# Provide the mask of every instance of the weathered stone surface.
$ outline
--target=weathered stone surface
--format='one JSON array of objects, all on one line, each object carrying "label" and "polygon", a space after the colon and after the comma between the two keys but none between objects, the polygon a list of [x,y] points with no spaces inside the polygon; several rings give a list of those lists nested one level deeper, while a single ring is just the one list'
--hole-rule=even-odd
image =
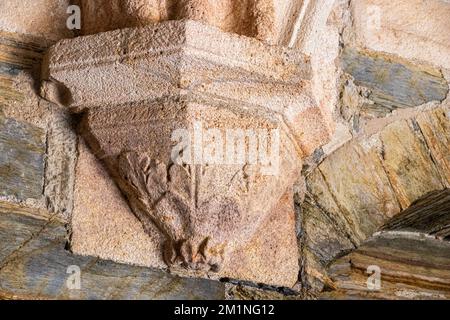
[{"label": "weathered stone surface", "polygon": [[73,192],[73,174],[76,157],[76,134],[72,127],[72,120],[68,112],[55,106],[40,98],[37,94],[37,90],[41,68],[41,63],[46,49],[50,46],[51,42],[22,34],[16,34],[5,32],[0,32],[0,64],[7,64],[10,68],[0,70],[0,104],[6,117],[14,119],[19,122],[23,121],[40,127],[45,137],[46,149],[45,174],[42,189],[44,196],[41,201],[27,200],[28,204],[34,207],[46,208],[52,212],[57,212],[66,218],[71,215]]},{"label": "weathered stone surface", "polygon": [[40,208],[35,208],[22,204],[14,202],[0,200],[0,213],[9,213],[14,212],[14,213],[34,218],[47,220],[54,215],[47,210]]},{"label": "weathered stone surface", "polygon": [[[124,265],[89,257],[82,257],[74,255],[64,249],[67,233],[63,223],[54,218],[47,220],[41,220],[14,213],[0,213],[0,287],[0,295],[11,298],[28,299],[165,299],[224,299],[224,285],[220,283],[206,280],[181,278],[159,271],[138,267]],[[78,266],[81,270],[81,290],[69,290],[66,283],[71,273],[66,273],[69,266]]]},{"label": "weathered stone surface", "polygon": [[300,243],[300,251],[302,271],[301,278],[302,286],[312,295],[322,291],[326,285],[330,282],[326,273],[325,266],[341,253],[346,251],[353,250],[356,246],[344,231],[339,228],[339,224],[317,206],[312,199],[307,196],[303,205],[301,218],[302,220]]},{"label": "weathered stone surface", "polygon": [[[280,104],[276,99],[282,99],[287,103],[295,105],[294,96],[298,99],[308,99],[308,93],[297,85],[308,87],[307,80],[312,76],[308,57],[295,50],[274,46],[268,46],[256,40],[222,32],[217,29],[189,20],[187,21],[171,21],[142,28],[124,29],[91,36],[61,41],[50,49],[48,70],[44,70],[44,76],[50,75],[70,89],[72,96],[68,103],[70,107],[85,106],[94,106],[107,103],[120,104],[178,94],[184,90],[206,94],[212,94],[245,102],[280,108]],[[292,96],[286,93],[287,89],[292,90]],[[107,74],[112,72],[116,77]]]},{"label": "weathered stone surface", "polygon": [[355,84],[369,89],[368,99],[373,100],[373,104],[368,103],[364,105],[363,113],[378,115],[384,115],[398,108],[405,108],[418,106],[433,101],[442,102],[446,97],[449,90],[448,84],[440,71],[436,69],[421,67],[416,66],[404,60],[391,56],[380,53],[365,51],[359,51],[348,47],[344,49],[341,57],[343,70],[354,78]]},{"label": "weathered stone surface", "polygon": [[0,11],[2,14],[0,17],[0,30],[4,30],[10,32],[32,35],[38,37],[54,41],[72,36],[71,32],[66,26],[66,20],[69,16],[66,12],[70,2],[69,0],[24,0],[20,1],[10,0],[3,0],[0,4]]},{"label": "weathered stone surface", "polygon": [[251,240],[236,250],[232,255],[229,262],[225,267],[222,276],[227,277],[278,286],[283,286],[288,288],[292,288],[298,280],[299,270],[299,263],[296,234],[295,229],[296,224],[292,191],[288,190],[277,205],[273,208],[267,217],[262,223]]},{"label": "weathered stone surface", "polygon": [[372,234],[388,219],[401,210],[392,191],[388,178],[374,148],[365,150],[357,141],[347,144],[321,163],[314,173],[307,178],[307,183],[311,198],[314,202],[315,209],[311,207],[311,203],[306,202],[307,209],[305,213],[311,215],[326,214],[336,227],[342,231],[355,245]]},{"label": "weathered stone surface", "polygon": [[396,197],[389,185],[389,180],[377,155],[374,149],[363,150],[365,149],[357,143],[351,143],[336,151],[333,155],[333,159],[326,160],[318,167],[328,187],[340,209],[359,240],[363,240],[375,232],[379,226],[392,216],[400,211]]},{"label": "weathered stone surface", "polygon": [[324,267],[339,255],[355,248],[363,241],[374,233],[386,221],[400,210],[397,200],[390,185],[386,174],[374,149],[365,149],[355,141],[347,144],[324,160],[314,172],[308,176],[306,181],[308,191],[306,199],[302,205],[302,229],[303,263],[307,271],[304,277],[308,285],[317,291],[323,290],[320,284],[328,282]]},{"label": "weathered stone surface", "polygon": [[336,257],[335,255],[345,250],[352,249],[359,243],[357,237],[348,222],[344,218],[343,214],[337,205],[320,171],[316,169],[307,179],[307,195],[301,207],[301,235],[300,240],[302,279],[302,285],[313,293],[319,292],[323,290],[325,284],[329,282],[326,273],[325,266]]},{"label": "weathered stone surface", "polygon": [[[349,255],[339,259],[330,266],[330,274],[338,290],[323,294],[322,298],[343,299],[355,298],[394,299],[450,299],[450,242],[412,235],[383,233],[369,240]],[[368,266],[379,266],[381,273],[381,285],[380,290],[370,290],[367,284],[368,278],[373,273],[367,273]]]},{"label": "weathered stone surface", "polygon": [[450,187],[450,113],[449,108],[441,107],[429,112],[421,113],[416,119],[416,120],[425,139],[428,148],[430,149],[433,160],[437,166],[441,175],[444,179],[447,187]]},{"label": "weathered stone surface", "polygon": [[301,280],[302,286],[312,297],[316,296],[327,288],[333,288],[332,283],[328,276],[326,268],[319,260],[316,254],[307,248],[304,248],[301,253],[302,263],[302,273]]},{"label": "weathered stone surface", "polygon": [[102,165],[88,149],[83,141],[79,141],[78,150],[78,155],[75,178],[74,208],[71,223],[71,249],[75,254],[88,255],[130,264],[162,268],[166,266],[162,258],[161,250],[162,236],[154,224],[146,224],[147,233],[132,212],[119,190]]},{"label": "weathered stone surface", "polygon": [[0,105],[6,103],[13,101],[22,102],[25,100],[24,94],[16,88],[13,80],[23,71],[32,71],[35,66],[39,64],[44,54],[45,46],[25,36],[20,36],[12,33],[0,31]]},{"label": "weathered stone surface", "polygon": [[213,1],[205,0],[101,0],[94,1],[85,0],[80,0],[76,2],[81,5],[83,16],[83,34],[92,34],[121,28],[142,26],[152,23],[170,20],[191,19],[215,26],[226,32],[230,32],[255,38],[273,44],[288,43],[295,27],[296,18],[300,13],[302,3],[298,1],[288,0],[277,2],[270,0],[217,0]]},{"label": "weathered stone surface", "polygon": [[10,118],[6,118],[0,114],[0,196],[7,197],[13,197],[20,200],[24,200],[30,198],[39,199],[42,195],[43,188],[44,170],[45,135],[42,129],[26,123],[17,121]]},{"label": "weathered stone surface", "polygon": [[[333,9],[337,0],[306,0],[304,1],[296,1],[301,7],[292,29],[293,31],[290,37],[289,46],[296,48],[306,55],[310,56],[313,73],[312,82],[312,88],[313,94],[322,113],[327,119],[326,123],[330,126],[330,131],[334,131],[335,120],[334,115],[336,104],[339,98],[339,87],[336,80],[338,76],[339,71],[336,67],[335,61],[339,54],[340,50],[340,34],[336,24],[331,23],[330,19],[333,15]],[[277,5],[283,1],[276,1]]]},{"label": "weathered stone surface", "polygon": [[335,223],[329,215],[321,210],[318,206],[314,204],[314,201],[307,197],[302,209],[302,230],[304,234],[302,241],[304,246],[315,255],[319,263],[325,266],[337,256],[343,252],[353,250],[356,246],[348,237],[346,233],[339,228],[339,224]]},{"label": "weathered stone surface", "polygon": [[[252,239],[299,172],[302,159],[328,138],[328,128],[309,91],[310,69],[307,58],[295,51],[279,47],[269,47],[255,40],[228,34],[193,21],[172,21],[137,29],[127,29],[61,42],[51,49],[48,56],[49,65],[44,75],[66,91],[68,99],[64,104],[83,115],[81,131],[92,150],[105,164],[144,227],[155,224],[165,237],[163,249],[165,262],[175,269],[179,267],[196,271],[220,271],[235,250]],[[252,163],[252,137],[244,138],[243,144],[246,153],[244,163],[229,162],[222,158],[209,163],[196,160],[198,149],[190,140],[184,151],[194,156],[194,161],[181,165],[171,157],[176,144],[173,133],[182,128],[194,137],[201,134],[201,153],[206,152],[207,130],[212,128],[230,144],[237,143],[227,137],[227,130],[243,130],[247,132],[267,132],[272,145],[280,143],[275,159],[270,160],[269,165],[279,167],[275,173],[265,174],[266,165],[260,160],[263,147],[259,141],[257,163]],[[260,278],[281,285],[293,285],[297,262],[293,257],[278,275],[267,279],[268,269],[260,263],[253,273],[241,273],[237,267],[233,274],[240,277]],[[294,236],[278,239],[277,245],[263,244],[275,255],[282,241],[293,242]],[[285,222],[288,230],[294,235],[293,219]],[[265,252],[258,244],[257,251],[247,250],[247,255]],[[223,145],[219,144],[214,154],[223,155]]]},{"label": "weathered stone surface", "polygon": [[354,243],[358,243],[358,236],[353,229],[352,226],[344,216],[328,186],[320,170],[316,170],[306,179],[308,194],[308,201],[305,201],[305,206],[309,206],[309,204],[314,203],[312,204],[320,210],[318,211],[313,208],[311,214],[326,214],[336,227],[341,230],[344,235]]},{"label": "weathered stone surface", "polygon": [[[82,253],[129,263],[164,267],[162,253],[169,251],[166,261],[181,260],[182,267],[216,269],[214,256],[225,257],[221,271],[207,275],[268,283],[278,286],[293,286],[298,268],[294,245],[292,202],[285,187],[294,180],[273,185],[274,193],[255,188],[255,184],[272,185],[247,168],[191,166],[185,170],[195,179],[188,179],[168,161],[167,152],[173,145],[169,133],[200,118],[207,127],[225,129],[229,122],[252,129],[281,128],[284,155],[290,155],[282,170],[293,177],[295,164],[301,165],[300,159],[315,151],[308,173],[317,165],[296,201],[306,200],[299,212],[301,283],[294,288],[311,291],[334,290],[330,297],[407,298],[448,297],[448,270],[441,269],[441,256],[437,257],[436,240],[448,240],[446,196],[438,191],[425,200],[413,201],[424,194],[450,185],[448,109],[431,109],[449,93],[443,75],[449,80],[449,2],[440,0],[361,0],[357,1],[187,0],[82,0],[84,34],[169,20],[189,18],[231,33],[249,36],[270,44],[287,44],[311,56],[311,61],[295,51],[266,47],[243,37],[227,38],[220,32],[204,32],[203,27],[175,31],[168,37],[165,23],[143,29],[155,31],[147,36],[146,31],[124,30],[103,37],[81,38],[73,50],[61,50],[55,71],[61,81],[44,81],[41,94],[83,115],[81,130],[100,163],[81,145],[77,151],[76,137],[67,126],[69,117],[49,115],[57,107],[31,97],[32,86],[23,92],[33,67],[40,63],[41,45],[7,36],[0,44],[0,102],[7,117],[19,122],[34,119],[46,130],[47,158],[43,191],[47,207],[70,217],[73,182],[77,183],[71,248]],[[21,209],[31,234],[12,217],[5,227],[18,230],[18,235],[4,247],[7,286],[20,288],[20,297],[27,297],[27,289],[37,281],[10,281],[15,274],[21,276],[25,270],[36,270],[44,279],[55,275],[42,269],[43,261],[53,261],[51,256],[42,260],[35,257],[50,247],[33,251],[33,259],[22,259],[19,253],[55,224],[63,226],[43,213]],[[64,37],[67,1],[26,0],[19,4],[8,0],[0,6],[8,17],[0,17],[0,28],[55,39]],[[343,48],[345,56],[349,47],[380,51],[361,51],[350,58],[359,61],[355,86],[350,77],[341,100],[356,106],[356,114],[341,112],[349,126],[341,126],[331,144],[318,149],[333,128],[340,70],[333,60]],[[229,202],[214,196],[224,194],[238,200],[243,193],[255,199],[259,212],[243,222],[244,229],[224,230],[232,224],[220,224],[220,219],[229,220]],[[327,264],[357,247],[389,218],[413,202],[413,206],[393,219],[375,242],[354,253],[355,260],[343,260],[330,280]],[[366,264],[380,262],[388,271],[383,292],[369,293],[364,290]],[[114,276],[118,290],[105,291],[108,281],[103,266],[95,271],[98,287],[82,297],[135,296]],[[243,298],[279,298],[280,292],[230,285],[228,295]],[[227,247],[230,252],[203,249],[215,234],[214,244],[239,234]],[[45,297],[59,297],[51,280],[37,283]],[[164,238],[178,239],[193,235],[185,246],[179,242],[163,251]],[[44,6],[52,8],[54,27],[48,25],[50,15],[42,15]],[[121,266],[118,275],[130,280],[128,267]],[[78,150],[80,155],[75,182],[72,175]],[[184,210],[185,199],[195,199],[191,209]],[[0,297],[14,298],[15,289],[7,290]],[[95,259],[78,257],[82,263],[95,264]],[[38,215],[45,226],[28,220]],[[436,70],[421,65],[423,61],[436,65]],[[341,11],[330,12],[337,1]],[[409,233],[426,235],[411,239]],[[281,203],[274,200],[285,193]],[[119,190],[110,177],[120,184]]]},{"label": "weathered stone surface", "polygon": [[256,300],[260,301],[269,300],[299,300],[305,298],[299,294],[290,294],[288,295],[283,292],[276,291],[270,288],[266,288],[252,287],[243,285],[225,284],[226,292],[225,292],[227,300]]},{"label": "weathered stone surface", "polygon": [[[174,262],[165,258],[169,264],[186,264],[192,268],[198,263],[199,268],[204,262],[195,260],[204,254],[211,261],[205,262],[213,268],[223,264],[227,254],[221,250],[232,251],[235,246],[248,240],[255,232],[267,215],[267,210],[282,196],[274,193],[287,188],[294,175],[286,179],[280,179],[276,176],[262,176],[259,168],[248,170],[241,165],[226,165],[221,163],[205,166],[188,164],[185,168],[170,164],[170,154],[174,144],[170,140],[171,134],[180,124],[159,118],[157,113],[150,116],[150,110],[162,105],[158,102],[142,108],[137,107],[122,109],[127,114],[138,120],[142,111],[151,117],[134,122],[137,132],[130,131],[117,120],[109,124],[109,109],[97,109],[88,115],[85,132],[90,132],[95,138],[88,138],[90,145],[98,152],[108,152],[101,157],[106,162],[110,172],[126,195],[134,211],[145,226],[150,222],[155,223],[169,241],[166,253],[188,239],[186,245],[194,247],[192,256],[182,251],[173,256]],[[208,107],[193,101],[185,104],[174,101],[166,101],[167,112],[180,107],[194,114],[187,117],[203,123],[205,128],[212,127],[215,123],[223,126],[225,118],[222,108]],[[289,150],[280,149],[280,173],[296,166],[295,159],[290,158]],[[236,114],[233,128],[247,127],[258,122],[254,117],[250,119],[243,113],[239,122]],[[208,247],[203,247],[202,242],[208,239]],[[209,251],[203,253],[195,251],[202,248]],[[262,130],[267,125],[261,118]],[[178,116],[182,117],[184,112],[177,112]],[[122,117],[126,124],[130,124],[126,118]],[[191,125],[187,123],[187,129],[192,130]],[[138,152],[125,150],[143,150]],[[215,253],[211,257],[208,252]]]},{"label": "weathered stone surface", "polygon": [[175,21],[142,28],[120,30],[89,37],[84,37],[60,42],[49,50],[49,66],[44,71],[44,77],[50,76],[55,80],[70,89],[65,103],[74,110],[101,105],[118,105],[160,98],[170,95],[179,96],[191,93],[213,101],[217,99],[238,101],[261,115],[266,110],[287,122],[304,153],[312,153],[318,145],[325,143],[328,139],[330,126],[311,96],[309,80],[311,71],[308,58],[297,51],[275,46],[266,46],[257,41],[225,33],[192,21]]},{"label": "weathered stone surface", "polygon": [[47,157],[45,175],[44,193],[46,197],[47,209],[52,212],[56,212],[67,219],[71,217],[73,206],[73,197],[75,164],[77,160],[77,150],[76,150],[78,138],[73,126],[74,121],[67,112],[59,112],[47,113]]},{"label": "weathered stone surface", "polygon": [[436,191],[413,203],[412,206],[396,216],[383,226],[382,230],[391,231],[401,231],[423,233],[443,239],[450,240],[450,189],[446,189],[442,191]]},{"label": "weathered stone surface", "polygon": [[[31,235],[36,234],[40,231],[45,224],[45,220],[40,220],[29,216],[13,214],[9,212],[0,212],[0,241],[1,245],[0,258],[0,267],[3,266],[3,262],[13,253],[17,251],[25,242],[29,240]],[[10,236],[12,232],[14,232],[14,236]]]},{"label": "weathered stone surface", "polygon": [[396,54],[412,60],[422,60],[446,68],[450,68],[450,32],[450,22],[448,18],[450,14],[450,5],[449,1],[435,0],[424,1],[420,0],[400,0],[396,1],[384,0],[360,0],[351,1],[351,5],[354,27],[358,43],[362,46],[378,51]]},{"label": "weathered stone surface", "polygon": [[390,125],[383,130],[380,135],[380,139],[383,145],[382,150],[383,164],[402,209],[409,207],[412,202],[420,198],[430,192],[437,190],[442,190],[445,186],[437,168],[432,158],[429,150],[424,142],[420,131],[415,131],[413,122],[404,121],[400,121]]},{"label": "weathered stone surface", "polygon": [[302,206],[302,233],[301,242],[303,274],[303,281],[316,291],[321,291],[324,285],[332,288],[333,284],[329,282],[325,268],[334,259],[357,247],[389,221],[398,226],[399,231],[434,232],[433,236],[446,237],[448,230],[446,224],[449,214],[448,208],[437,197],[425,202],[425,208],[409,209],[413,213],[411,219],[401,220],[401,210],[409,207],[411,203],[434,191],[438,194],[446,185],[445,167],[447,130],[446,107],[439,107],[419,114],[406,120],[398,120],[380,130],[379,134],[352,140],[322,161],[306,178],[307,194]]},{"label": "weathered stone surface", "polygon": [[[104,169],[82,142],[79,146],[79,157],[77,163],[74,212],[72,218],[72,227],[71,248],[76,254],[89,255],[125,263],[162,268],[166,267],[161,254],[162,250],[163,236],[154,224],[149,223],[145,226],[146,232],[129,208],[119,191]],[[297,241],[295,235],[295,219],[292,206],[293,202],[291,193],[287,193],[279,204],[261,225],[251,240],[231,254],[230,259],[219,274],[210,277],[228,277],[287,287],[291,287],[297,282],[298,272]]]}]

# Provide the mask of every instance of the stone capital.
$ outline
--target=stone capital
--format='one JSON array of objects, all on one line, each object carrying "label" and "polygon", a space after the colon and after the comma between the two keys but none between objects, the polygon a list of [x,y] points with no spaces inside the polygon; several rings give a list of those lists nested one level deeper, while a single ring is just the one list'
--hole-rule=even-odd
[{"label": "stone capital", "polygon": [[81,132],[93,152],[104,164],[127,199],[132,210],[144,226],[149,223],[155,224],[165,237],[164,258],[167,265],[197,271],[220,272],[230,253],[249,241],[298,176],[303,158],[328,139],[327,126],[310,92],[310,69],[309,58],[292,49],[266,45],[257,40],[224,32],[214,27],[188,20],[181,20],[154,24],[142,28],[124,29],[62,41],[50,49],[47,56],[48,65],[43,75],[47,80],[46,86],[55,88],[47,98],[67,107],[73,112],[82,114]]}]

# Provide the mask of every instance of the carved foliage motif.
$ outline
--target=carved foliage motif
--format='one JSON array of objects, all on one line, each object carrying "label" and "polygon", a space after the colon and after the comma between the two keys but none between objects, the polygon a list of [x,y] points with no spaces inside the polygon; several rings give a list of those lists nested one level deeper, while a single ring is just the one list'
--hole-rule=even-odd
[{"label": "carved foliage motif", "polygon": [[134,152],[125,152],[118,156],[118,180],[119,185],[128,198],[132,209],[144,225],[150,222],[156,224],[167,240],[164,246],[164,259],[169,266],[178,265],[189,269],[219,271],[225,258],[228,236],[233,233],[240,220],[241,212],[235,200],[217,197],[198,203],[195,194],[196,179],[194,166],[182,166],[171,163],[167,165],[159,161],[152,159],[147,155]]}]

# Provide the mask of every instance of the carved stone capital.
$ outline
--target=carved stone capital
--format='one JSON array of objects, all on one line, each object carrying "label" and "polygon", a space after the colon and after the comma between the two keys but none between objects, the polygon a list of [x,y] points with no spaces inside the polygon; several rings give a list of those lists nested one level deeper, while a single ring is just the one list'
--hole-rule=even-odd
[{"label": "carved stone capital", "polygon": [[141,28],[120,30],[60,42],[49,51],[46,78],[64,89],[66,106],[74,112],[82,114],[81,132],[97,157],[102,160],[126,197],[133,211],[143,224],[154,223],[165,236],[164,256],[167,264],[194,270],[219,271],[232,250],[250,240],[262,222],[292,185],[299,174],[303,158],[328,139],[327,126],[310,93],[310,70],[308,58],[294,50],[266,45],[256,40],[222,32],[215,28],[191,21],[170,21]]}]

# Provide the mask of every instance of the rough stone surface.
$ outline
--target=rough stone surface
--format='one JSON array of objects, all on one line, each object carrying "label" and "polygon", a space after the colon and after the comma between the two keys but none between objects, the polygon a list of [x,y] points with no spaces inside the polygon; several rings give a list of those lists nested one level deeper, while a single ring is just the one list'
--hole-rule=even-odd
[{"label": "rough stone surface", "polygon": [[[88,150],[84,143],[79,144],[79,157],[77,163],[74,212],[72,217],[71,248],[75,254],[90,255],[125,263],[162,268],[166,267],[161,253],[162,249],[163,237],[154,224],[147,224],[144,229],[133,214],[120,192],[103,167]],[[226,277],[287,287],[291,287],[296,283],[298,276],[298,258],[296,254],[297,242],[295,235],[295,220],[292,204],[292,194],[288,192],[279,204],[269,215],[256,232],[254,237],[231,254],[230,260],[218,275],[209,275],[215,278]],[[204,274],[190,274],[194,276],[204,276]],[[184,270],[174,270],[182,273]]]},{"label": "rough stone surface", "polygon": [[[224,284],[207,280],[182,278],[159,271],[145,268],[123,265],[90,257],[82,257],[74,255],[64,249],[67,233],[63,223],[54,217],[47,220],[38,219],[9,211],[0,213],[0,291],[0,295],[18,299],[146,299],[224,299]],[[81,270],[81,290],[68,290],[67,282],[71,274],[67,271],[70,266],[78,266]]]},{"label": "rough stone surface", "polygon": [[431,112],[424,112],[417,116],[417,122],[423,135],[428,148],[430,148],[433,160],[437,165],[439,171],[445,182],[446,187],[450,187],[450,114],[447,108],[438,108]]},{"label": "rough stone surface", "polygon": [[83,16],[83,34],[92,34],[121,28],[143,26],[148,24],[170,20],[189,19],[199,21],[219,28],[224,31],[255,38],[273,44],[284,43],[288,42],[295,26],[296,19],[300,11],[302,3],[299,1],[287,0],[277,3],[271,0],[170,0],[102,0],[98,1],[80,0],[76,2],[81,5]]},{"label": "rough stone surface", "polygon": [[42,196],[43,189],[44,171],[45,135],[41,129],[32,125],[9,118],[4,117],[0,113],[0,196],[5,197],[12,197],[21,200],[25,200],[29,198],[38,199]]},{"label": "rough stone surface", "polygon": [[297,240],[295,234],[295,215],[293,203],[292,191],[289,190],[281,199],[255,233],[255,236],[247,243],[233,253],[228,264],[223,271],[223,276],[238,279],[271,285],[292,288],[298,280],[299,266],[299,261],[297,253]]},{"label": "rough stone surface", "polygon": [[[331,299],[434,299],[442,299],[446,300],[450,298],[450,246],[449,242],[412,235],[403,235],[384,233],[369,240],[349,255],[335,261],[330,267],[330,273],[337,290],[332,292],[323,294],[322,298]],[[369,277],[372,273],[367,272],[369,266],[379,266],[381,273],[381,285],[379,290],[372,290],[368,288],[367,282]]]},{"label": "rough stone surface", "polygon": [[361,240],[372,234],[385,221],[399,211],[398,203],[394,194],[389,186],[389,180],[384,170],[376,152],[372,149],[366,150],[361,146],[357,144],[350,144],[333,154],[334,161],[325,161],[318,167],[328,188],[332,194],[350,229],[354,239]]},{"label": "rough stone surface", "polygon": [[[435,19],[439,16],[448,16],[449,4],[445,1],[405,1],[363,0],[359,1],[338,1],[327,19],[328,36],[320,35],[320,24],[312,23],[315,28],[312,44],[322,43],[331,44],[333,26],[338,27],[341,57],[336,61],[344,74],[334,73],[334,79],[339,77],[343,87],[338,104],[340,115],[333,115],[338,127],[330,143],[317,150],[305,162],[303,173],[307,175],[305,202],[298,202],[301,207],[300,249],[302,285],[312,294],[323,291],[331,292],[321,297],[338,299],[343,298],[394,298],[425,299],[446,297],[447,288],[427,291],[424,287],[402,284],[403,289],[396,293],[395,280],[404,281],[400,275],[391,276],[388,290],[381,293],[362,292],[348,287],[344,290],[331,277],[326,267],[340,257],[364,245],[365,240],[391,219],[399,228],[399,232],[442,228],[441,234],[435,233],[432,237],[446,238],[446,205],[435,199],[423,203],[410,211],[423,213],[423,221],[418,213],[406,221],[400,219],[402,210],[430,192],[439,192],[448,185],[448,70],[448,18]],[[362,269],[350,274],[364,286],[367,277]],[[389,251],[383,247],[376,256],[391,262]],[[430,209],[435,202],[440,204],[440,209]],[[313,78],[317,78],[317,68],[313,65]],[[404,263],[403,271],[407,272],[408,261]],[[355,285],[354,281],[347,278],[349,286]],[[323,74],[329,77],[331,69]],[[445,276],[448,271],[444,269],[441,274]]]},{"label": "rough stone surface", "polygon": [[66,112],[58,111],[47,114],[47,158],[45,176],[44,192],[47,200],[46,206],[49,211],[58,213],[63,217],[67,219],[71,216],[73,208],[73,196],[76,156],[77,156],[76,149],[78,138],[73,128],[74,122]]},{"label": "rough stone surface", "polygon": [[382,153],[384,166],[397,196],[399,202],[403,209],[407,208],[414,201],[420,198],[424,195],[430,192],[443,189],[445,187],[444,182],[431,156],[431,152],[427,147],[423,140],[420,130],[416,132],[413,126],[413,122],[401,121],[388,126],[380,135],[380,139],[382,143]]},{"label": "rough stone surface", "polygon": [[434,101],[442,102],[447,96],[449,89],[448,84],[440,71],[432,68],[419,67],[395,57],[379,53],[364,51],[360,51],[349,48],[345,48],[341,57],[343,70],[352,76],[356,85],[364,87],[369,90],[366,98],[373,102],[364,104],[361,113],[365,113],[371,115],[384,115],[398,108],[408,108],[422,105],[429,102]]},{"label": "rough stone surface", "polygon": [[340,38],[339,29],[336,24],[332,22],[333,10],[337,0],[305,0],[297,2],[301,2],[301,9],[297,15],[296,21],[293,27],[293,33],[290,39],[289,45],[299,50],[310,57],[313,74],[312,79],[312,92],[329,127],[330,131],[334,131],[335,120],[334,116],[335,108],[339,95],[339,87],[337,81],[340,72],[335,63],[340,51]]},{"label": "rough stone surface", "polygon": [[70,0],[24,0],[20,1],[12,0],[3,0],[0,4],[0,11],[2,14],[0,17],[0,30],[17,33],[27,34],[53,41],[73,36],[71,32],[66,26],[66,20],[69,16],[66,11],[70,3]]},{"label": "rough stone surface", "polygon": [[40,62],[44,54],[45,48],[46,47],[34,40],[31,40],[29,37],[16,35],[12,33],[0,31],[0,103],[1,105],[16,101],[22,103],[25,101],[24,93],[19,90],[15,84],[14,80],[21,72],[25,71],[32,72]]},{"label": "rough stone surface", "polygon": [[[219,283],[180,278],[129,264],[164,268],[169,261],[171,272],[192,277],[223,278],[227,299],[362,299],[449,299],[448,240],[448,190],[450,186],[449,33],[450,4],[448,0],[284,0],[82,0],[69,2],[82,5],[82,33],[93,36],[60,43],[47,57],[55,68],[45,72],[42,83],[38,74],[44,50],[57,40],[73,36],[66,26],[68,0],[1,1],[0,10],[0,118],[41,130],[46,149],[44,172],[38,176],[41,194],[37,199],[0,195],[0,299],[27,298],[223,298],[223,286]],[[279,185],[245,167],[187,166],[195,184],[168,162],[168,151],[173,145],[169,134],[176,128],[187,127],[196,119],[201,119],[205,128],[227,129],[232,122],[241,128],[280,129],[286,177]],[[66,271],[62,264],[81,264],[85,289],[74,294],[65,289]],[[367,291],[368,265],[381,266],[382,288],[378,291]],[[259,208],[254,215],[247,207],[236,210],[222,196],[236,200],[253,199]],[[80,131],[94,155],[78,138],[74,128],[81,121]],[[245,212],[250,221],[230,218],[230,212]],[[72,250],[85,256],[74,256],[61,248],[68,239]],[[166,239],[179,239],[189,236],[188,242],[165,245]],[[157,202],[156,218],[147,200],[156,198]],[[189,210],[182,209],[189,197],[197,199]],[[123,29],[100,35],[95,33],[127,27],[144,27],[140,29]],[[18,165],[8,148],[5,161]],[[301,176],[290,169],[304,164]],[[27,169],[12,176],[14,181],[20,180]],[[129,265],[122,265],[97,259],[112,259]],[[0,194],[9,190],[2,188],[3,179],[0,172]],[[290,188],[294,182],[295,211]],[[182,19],[192,19],[209,26],[187,22]],[[330,143],[322,146],[334,130]],[[16,136],[10,134],[8,140],[17,142]],[[295,233],[300,243],[297,254]]]},{"label": "rough stone surface", "polygon": [[73,174],[76,154],[75,150],[77,137],[72,127],[72,121],[65,110],[60,109],[37,96],[37,90],[42,60],[45,51],[51,44],[47,41],[37,39],[29,35],[17,34],[6,32],[0,32],[0,65],[5,66],[0,68],[0,105],[5,117],[29,124],[40,128],[44,137],[46,155],[45,160],[45,171],[42,188],[44,196],[40,200],[30,199],[21,202],[36,208],[45,208],[53,212],[57,212],[63,217],[68,218],[71,213],[72,204]]},{"label": "rough stone surface", "polygon": [[[0,244],[1,242],[0,261],[2,262],[19,249],[29,238],[31,234],[36,234],[45,224],[45,220],[35,218],[28,215],[22,214],[14,215],[10,213],[17,210],[17,208],[12,208],[6,203],[2,202],[0,204],[0,217],[2,222],[0,225]],[[14,236],[11,235],[12,232]]]},{"label": "rough stone surface", "polygon": [[[126,29],[59,43],[51,49],[47,57],[49,64],[43,75],[62,88],[68,98],[64,104],[72,110],[83,114],[81,131],[92,150],[104,163],[148,233],[154,232],[146,227],[155,224],[165,237],[163,248],[165,262],[175,269],[181,267],[189,270],[218,272],[226,265],[233,252],[253,237],[285,192],[294,183],[302,158],[328,139],[328,127],[309,91],[310,68],[306,57],[296,51],[283,48],[266,46],[255,40],[231,35],[193,21],[167,22],[138,29]],[[280,146],[277,160],[271,160],[271,166],[280,164],[276,174],[264,174],[265,166],[262,162],[247,165],[230,163],[223,160],[212,163],[190,163],[183,166],[171,162],[171,155],[174,145],[172,134],[178,129],[186,129],[196,135],[198,122],[202,124],[201,133],[206,138],[205,129],[214,128],[224,135],[229,130],[277,131]],[[294,285],[297,262],[293,257],[276,276],[267,277],[270,268],[250,258],[258,266],[253,273],[241,272],[238,267],[224,273],[232,277],[259,279],[280,285]],[[249,258],[270,248],[272,256],[278,256],[277,250],[296,255],[296,250],[289,246],[281,251],[283,240],[292,245],[294,238],[288,236],[274,245],[265,243],[245,251]],[[284,222],[294,235],[293,218]],[[271,132],[269,138],[273,143],[277,137]],[[247,149],[250,154],[251,145],[249,140]],[[197,153],[194,147],[189,153]],[[121,85],[115,81],[122,78]]]},{"label": "rough stone surface", "polygon": [[162,258],[160,245],[163,237],[154,225],[147,225],[147,234],[132,212],[119,190],[102,165],[89,150],[83,141],[80,141],[78,148],[78,155],[75,178],[74,209],[71,222],[71,249],[75,254],[96,256],[102,258],[130,264],[162,268],[166,267]]},{"label": "rough stone surface", "polygon": [[[319,291],[323,289],[324,284],[332,287],[324,267],[341,255],[356,248],[385,224],[417,200],[431,192],[443,190],[446,186],[446,177],[439,172],[446,172],[445,149],[438,141],[445,141],[447,134],[443,128],[448,120],[442,117],[446,115],[447,107],[441,107],[420,113],[409,119],[401,119],[386,126],[376,135],[352,140],[326,158],[308,176],[306,180],[307,190],[306,199],[302,206],[302,265],[307,271],[304,276],[308,285]],[[427,140],[434,143],[426,143],[423,132],[427,132],[428,136]],[[436,221],[442,221],[437,218],[438,212],[434,210]],[[418,124],[420,119],[425,130]],[[448,213],[443,207],[444,216]],[[447,229],[443,227],[444,236]],[[433,222],[427,219],[431,226]]]},{"label": "rough stone surface", "polygon": [[395,2],[387,0],[363,0],[350,2],[354,21],[356,39],[362,46],[378,51],[392,53],[414,60],[424,61],[450,69],[450,35],[448,31],[450,27],[450,5],[449,1],[435,0],[424,1],[420,0],[400,0]]},{"label": "rough stone surface", "polygon": [[446,190],[433,192],[415,202],[407,209],[390,220],[387,224],[383,226],[382,230],[423,233],[441,239],[450,240],[450,189],[444,189]]}]

